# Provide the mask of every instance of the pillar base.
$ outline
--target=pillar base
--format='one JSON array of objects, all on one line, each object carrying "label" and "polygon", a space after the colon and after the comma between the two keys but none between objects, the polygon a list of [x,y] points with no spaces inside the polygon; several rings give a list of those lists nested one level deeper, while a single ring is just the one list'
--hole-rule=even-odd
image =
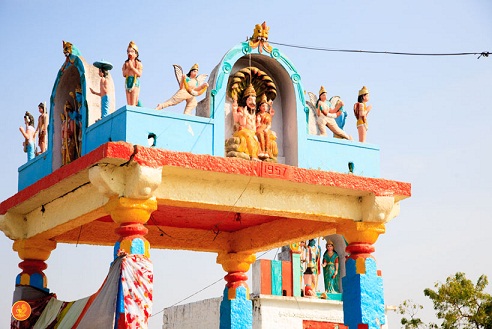
[{"label": "pillar base", "polygon": [[[252,329],[252,302],[249,298],[249,292],[247,287],[239,286],[238,287],[224,288],[223,299],[220,306],[220,329]],[[232,295],[236,296],[233,300],[228,298]],[[234,293],[231,292],[230,289],[234,289]]]},{"label": "pillar base", "polygon": [[[343,300],[344,322],[350,329],[357,329],[361,328],[374,329],[380,329],[381,325],[385,324],[386,320],[384,309],[383,281],[377,269],[375,260],[370,257],[365,258],[349,259],[346,262],[346,276],[342,278],[343,290]],[[364,269],[364,273],[360,273],[361,269]]]}]

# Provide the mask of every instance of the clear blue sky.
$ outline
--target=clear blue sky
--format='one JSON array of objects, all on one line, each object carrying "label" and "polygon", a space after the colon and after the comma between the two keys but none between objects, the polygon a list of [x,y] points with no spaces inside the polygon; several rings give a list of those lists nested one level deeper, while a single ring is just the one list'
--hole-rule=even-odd
[{"label": "clear blue sky", "polygon": [[[5,155],[0,165],[0,199],[4,200],[17,192],[17,168],[25,162],[19,130],[25,110],[36,113],[38,102],[49,100],[58,69],[63,64],[62,39],[75,44],[88,62],[104,59],[113,62],[117,109],[125,104],[125,99],[120,68],[125,59],[128,42],[133,39],[139,47],[144,69],[141,88],[143,106],[153,107],[173,94],[177,88],[171,64],[180,64],[186,69],[198,61],[202,73],[210,73],[228,50],[251,35],[255,24],[266,21],[270,28],[270,41],[327,48],[408,52],[443,53],[492,51],[492,2],[485,0],[344,1],[340,0],[304,2],[294,1],[108,1],[80,1],[72,5],[65,1],[23,1],[5,0],[0,2],[0,25],[3,46],[1,52],[0,107],[4,117],[0,124],[0,138]],[[428,57],[335,53],[280,47],[299,70],[305,90],[316,92],[323,84],[331,95],[340,95],[347,104],[353,104],[358,89],[364,84],[370,89],[372,108],[368,141],[381,147],[381,177],[412,183],[412,198],[401,202],[401,214],[387,225],[387,231],[376,243],[376,257],[383,276],[387,304],[396,305],[408,297],[426,306],[428,315],[433,313],[423,290],[461,270],[475,282],[480,274],[487,274],[492,281],[492,259],[489,254],[492,226],[491,173],[487,166],[491,163],[492,83],[492,59],[473,56],[449,57]],[[154,313],[177,302],[225,275],[213,254],[152,250],[152,258],[155,268]],[[111,248],[64,245],[59,244],[48,261],[47,274],[51,290],[64,300],[74,300],[93,293],[103,281],[112,256]],[[20,260],[12,249],[12,242],[1,233],[0,242],[3,263],[0,276],[0,323],[8,324],[12,294]],[[189,299],[196,300],[222,295],[224,281]],[[150,328],[160,328],[162,320],[160,313],[151,319]],[[347,126],[348,133],[356,135],[355,122],[351,114]],[[392,328],[397,328],[398,317],[392,317]],[[272,259],[275,251],[264,256]]]}]

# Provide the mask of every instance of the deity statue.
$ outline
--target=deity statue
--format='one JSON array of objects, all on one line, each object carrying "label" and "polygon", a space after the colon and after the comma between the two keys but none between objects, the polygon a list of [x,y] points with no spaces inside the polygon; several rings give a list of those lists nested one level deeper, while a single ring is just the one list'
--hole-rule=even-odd
[{"label": "deity statue", "polygon": [[[233,137],[226,140],[226,155],[229,157],[238,157],[246,159],[270,161],[275,162],[277,161],[278,150],[276,142],[276,135],[271,129],[272,118],[274,111],[269,113],[267,109],[270,109],[272,103],[276,96],[276,87],[271,78],[264,72],[255,67],[248,67],[240,70],[231,77],[228,86],[228,95],[232,100],[232,113],[234,130]],[[259,109],[256,108],[256,101],[258,95],[260,100]]]},{"label": "deity statue", "polygon": [[365,142],[368,128],[367,117],[372,108],[372,105],[366,105],[369,100],[369,92],[365,85],[358,91],[358,98],[357,103],[354,104],[354,114],[357,120],[357,124],[356,122],[359,138],[359,142]]},{"label": "deity statue", "polygon": [[176,105],[186,100],[186,105],[184,110],[184,114],[191,115],[192,110],[197,107],[197,102],[196,97],[202,94],[206,91],[208,84],[205,80],[209,75],[202,74],[198,75],[198,64],[194,64],[186,75],[185,75],[180,65],[173,65],[176,78],[180,88],[170,99],[163,103],[157,104],[156,110],[161,110],[167,107]]},{"label": "deity statue", "polygon": [[68,100],[67,100],[64,106],[64,112],[60,114],[61,122],[61,132],[62,144],[61,148],[62,158],[62,164],[64,165],[69,163],[77,159],[80,155],[79,131],[78,118],[77,114],[78,114]]},{"label": "deity statue", "polygon": [[39,103],[38,108],[38,110],[40,114],[38,118],[38,124],[34,134],[38,134],[38,145],[40,149],[40,151],[35,153],[38,154],[36,155],[43,153],[47,150],[47,134],[48,120],[48,116],[46,111],[46,107],[45,103]]},{"label": "deity statue", "polygon": [[103,118],[109,114],[109,105],[110,101],[107,93],[109,88],[108,83],[107,77],[110,71],[113,67],[111,63],[104,61],[97,61],[92,64],[99,69],[100,85],[99,93],[90,88],[90,92],[101,97],[101,118]]},{"label": "deity statue", "polygon": [[338,253],[334,249],[334,244],[330,239],[326,243],[326,250],[323,256],[323,260],[322,262],[325,292],[330,293],[339,293],[339,260]]},{"label": "deity statue", "polygon": [[127,48],[127,53],[128,57],[123,65],[122,70],[123,75],[125,78],[125,87],[127,102],[128,105],[135,106],[139,106],[140,78],[142,74],[143,69],[143,65],[139,58],[139,54],[137,45],[131,40]]},{"label": "deity statue", "polygon": [[316,239],[310,239],[307,247],[306,248],[306,269],[304,273],[304,284],[305,282],[304,292],[305,296],[312,297],[316,296],[317,287],[318,283],[318,279],[320,264],[320,255],[321,251],[319,246],[316,245]]},{"label": "deity statue", "polygon": [[33,115],[26,111],[24,117],[25,128],[21,126],[19,130],[25,139],[23,143],[24,151],[27,155],[27,161],[34,159],[35,155],[35,136],[34,119]]},{"label": "deity statue", "polygon": [[272,157],[275,150],[271,150],[272,143],[270,141],[276,139],[276,134],[271,130],[272,118],[275,112],[272,106],[272,101],[268,102],[267,98],[264,93],[260,99],[256,116],[256,135],[259,142],[259,150],[258,157],[263,160]]},{"label": "deity statue", "polygon": [[352,137],[343,130],[344,121],[346,114],[343,110],[343,101],[337,96],[332,97],[328,102],[327,97],[327,93],[325,88],[321,86],[318,99],[313,93],[309,92],[308,93],[310,100],[306,102],[307,104],[316,115],[316,122],[321,136],[327,136],[326,127],[332,131],[334,137],[343,139],[352,140]]}]

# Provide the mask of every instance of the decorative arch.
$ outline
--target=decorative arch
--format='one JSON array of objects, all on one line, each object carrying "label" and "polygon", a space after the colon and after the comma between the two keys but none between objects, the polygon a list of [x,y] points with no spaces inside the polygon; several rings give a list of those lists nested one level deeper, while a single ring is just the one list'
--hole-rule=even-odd
[{"label": "decorative arch", "polygon": [[[64,47],[65,61],[58,72],[52,91],[50,99],[50,103],[48,135],[48,148],[52,154],[52,162],[51,166],[53,171],[61,167],[63,163],[62,156],[62,123],[61,116],[64,112],[64,107],[67,102],[72,106],[77,113],[78,135],[77,157],[87,154],[86,147],[83,142],[87,127],[94,123],[101,118],[101,108],[100,97],[90,93],[89,87],[99,91],[99,78],[98,69],[84,60],[77,48],[69,43],[64,42]],[[109,82],[110,112],[114,112],[115,108],[114,85],[111,75],[108,75]]]},{"label": "decorative arch", "polygon": [[[293,64],[279,49],[270,47],[265,40],[243,42],[235,46],[226,53],[221,61],[211,73],[209,83],[212,87],[203,101],[203,107],[197,109],[197,115],[208,116],[214,119],[215,123],[214,140],[214,155],[224,156],[224,140],[232,135],[232,117],[231,110],[232,100],[227,97],[227,85],[230,76],[244,67],[253,66],[265,71],[274,81],[278,89],[278,95],[273,104],[275,114],[272,126],[272,130],[276,132],[278,137],[279,158],[283,163],[298,166],[298,155],[299,143],[305,138],[308,109],[306,105],[303,87],[301,81],[301,77]],[[218,123],[224,119],[224,126]]]}]

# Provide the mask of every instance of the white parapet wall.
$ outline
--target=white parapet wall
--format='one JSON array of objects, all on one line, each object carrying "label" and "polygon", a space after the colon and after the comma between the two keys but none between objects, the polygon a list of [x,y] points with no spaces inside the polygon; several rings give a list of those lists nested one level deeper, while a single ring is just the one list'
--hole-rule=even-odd
[{"label": "white parapet wall", "polygon": [[343,324],[343,303],[339,301],[333,301],[300,297],[289,297],[265,295],[251,296],[253,303],[253,329],[270,329],[274,328],[291,329],[302,329],[304,320]]},{"label": "white parapet wall", "polygon": [[222,300],[222,296],[217,298],[208,299],[184,305],[180,305],[164,309],[163,316],[163,324],[162,329],[218,329],[220,322],[220,304]]},{"label": "white parapet wall", "polygon": [[[303,321],[312,321],[343,325],[343,303],[339,301],[333,301],[313,298],[297,297],[290,297],[266,295],[251,295],[251,299],[253,303],[253,329],[303,329]],[[220,326],[220,305],[222,297],[203,300],[188,304],[176,306],[164,309],[163,316],[163,324],[162,329],[218,329]],[[387,329],[389,324],[385,324],[381,329]]]}]

